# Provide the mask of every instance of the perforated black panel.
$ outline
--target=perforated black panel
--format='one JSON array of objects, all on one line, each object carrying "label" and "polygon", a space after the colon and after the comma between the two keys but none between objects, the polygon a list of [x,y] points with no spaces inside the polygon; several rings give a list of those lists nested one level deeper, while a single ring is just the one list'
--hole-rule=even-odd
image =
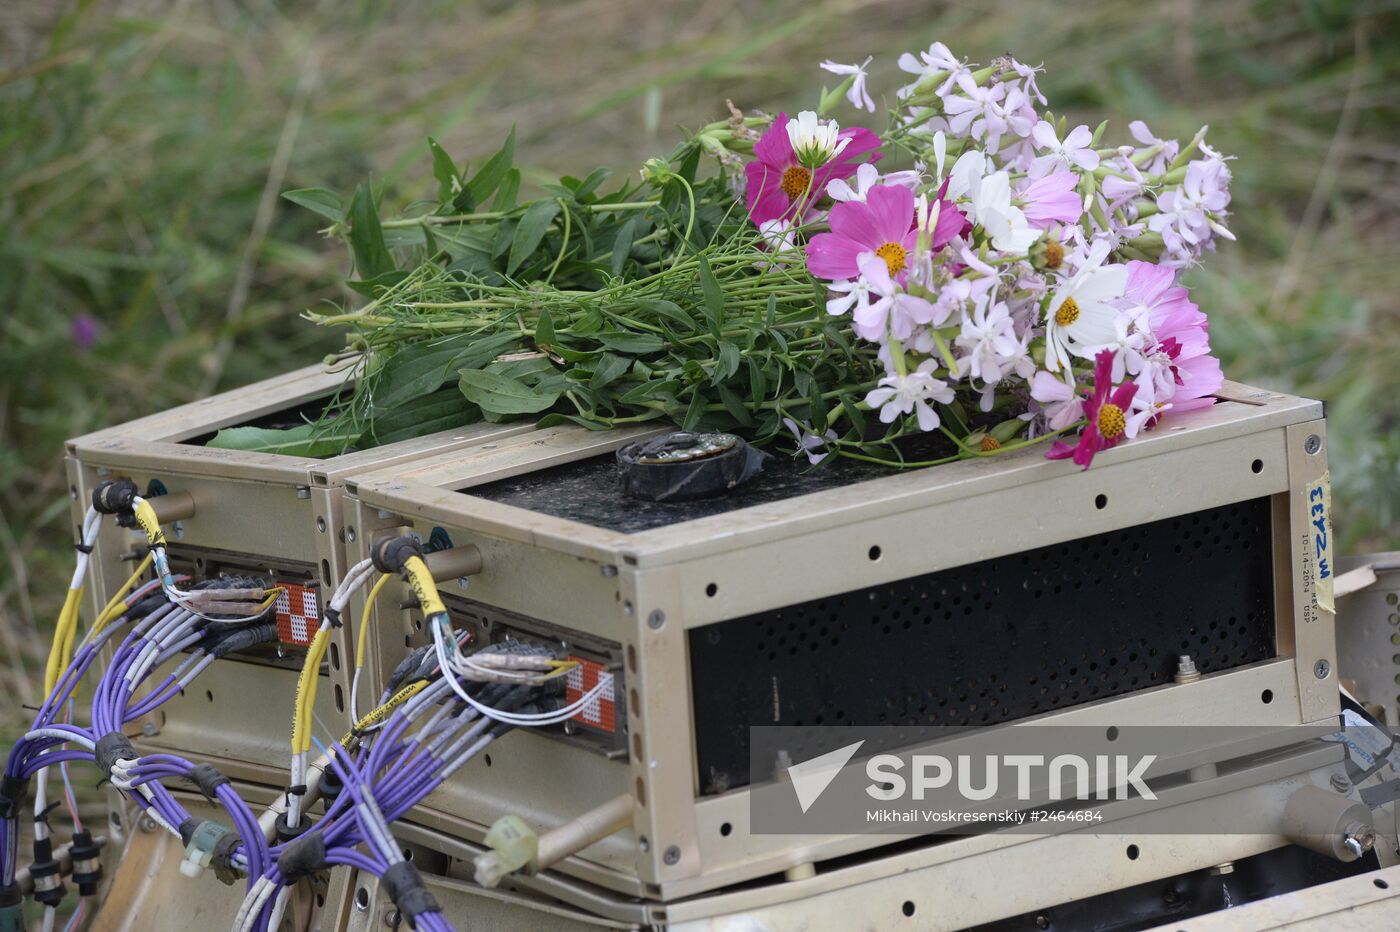
[{"label": "perforated black panel", "polygon": [[691,630],[689,638],[699,775],[705,793],[748,783],[748,729],[751,725],[884,724],[983,725],[1005,722],[1172,682],[1178,654],[1189,653],[1206,674],[1264,660],[1275,656],[1270,501],[1261,498],[845,593]]}]

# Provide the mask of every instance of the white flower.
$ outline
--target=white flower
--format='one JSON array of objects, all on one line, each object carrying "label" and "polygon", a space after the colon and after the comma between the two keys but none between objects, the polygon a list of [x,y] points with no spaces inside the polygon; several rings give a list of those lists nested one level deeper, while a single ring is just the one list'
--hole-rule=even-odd
[{"label": "white flower", "polygon": [[829,314],[836,316],[844,315],[854,307],[860,312],[866,312],[871,302],[871,284],[863,275],[854,279],[832,282],[828,289],[841,296],[828,299],[826,307]]},{"label": "white flower", "polygon": [[1005,302],[995,302],[988,296],[983,300],[978,301],[971,314],[964,319],[959,335],[955,340],[955,345],[967,354],[960,359],[959,376],[969,375],[986,383],[995,383],[1002,379],[1005,369],[1017,355],[1020,345],[1015,335],[1013,319]]},{"label": "white flower", "polygon": [[1037,148],[1045,153],[1037,157],[1032,164],[1029,175],[1033,178],[1040,178],[1060,168],[1078,168],[1084,171],[1092,171],[1098,167],[1100,160],[1098,153],[1091,148],[1093,134],[1086,125],[1080,125],[1069,132],[1061,142],[1054,127],[1049,121],[1042,120],[1033,127],[1031,134]]},{"label": "white flower", "polygon": [[1151,343],[1150,334],[1139,331],[1134,325],[1135,319],[1133,313],[1120,310],[1114,318],[1114,338],[1101,346],[1092,348],[1090,352],[1094,354],[1103,349],[1111,349],[1115,351],[1111,378],[1115,384],[1122,382],[1127,375],[1136,375],[1141,372],[1145,364],[1143,349]]},{"label": "white flower", "polygon": [[965,63],[958,61],[945,44],[938,42],[933,42],[928,49],[917,57],[911,53],[903,53],[898,60],[898,66],[901,70],[918,76],[915,82],[899,90],[899,97],[904,98],[911,94],[920,80],[941,72],[946,73],[947,77],[940,85],[936,92],[941,97],[960,75],[967,70]]},{"label": "white flower", "polygon": [[857,65],[849,65],[836,63],[830,60],[823,61],[819,67],[834,74],[843,75],[854,75],[854,80],[846,94],[847,99],[855,108],[863,108],[874,114],[876,108],[874,102],[866,88],[867,73],[865,69],[873,59],[868,56],[864,63]]},{"label": "white flower", "polygon": [[946,196],[953,200],[973,197],[986,173],[987,165],[986,155],[980,150],[972,149],[963,153],[955,162],[949,174]]},{"label": "white flower", "polygon": [[857,305],[852,316],[852,329],[863,339],[874,342],[883,341],[887,331],[899,340],[906,340],[918,325],[928,323],[935,315],[934,306],[927,300],[908,294],[889,275],[887,263],[872,253],[863,254],[859,266],[868,296],[873,295],[876,299],[862,307]]},{"label": "white flower", "polygon": [[791,418],[785,417],[781,420],[785,426],[794,436],[798,443],[799,450],[806,454],[810,464],[815,465],[825,459],[830,453],[830,443],[838,438],[835,430],[829,429],[822,435],[818,435],[804,426],[798,424]]},{"label": "white flower", "polygon": [[1069,371],[1072,355],[1092,356],[1092,349],[1113,342],[1118,310],[1110,303],[1122,296],[1127,286],[1128,272],[1124,265],[1102,266],[1111,248],[1106,240],[1097,240],[1079,270],[1053,294],[1046,312],[1046,368]]},{"label": "white flower", "polygon": [[864,202],[871,188],[880,185],[897,185],[914,189],[920,184],[921,176],[919,172],[910,170],[895,172],[882,176],[873,163],[865,162],[859,165],[856,172],[854,187],[845,179],[836,178],[828,182],[826,192],[833,200],[845,202]]},{"label": "white flower", "polygon": [[839,138],[839,126],[835,120],[820,122],[815,111],[801,111],[796,118],[788,121],[786,128],[795,156],[802,165],[810,169],[818,168],[839,155],[849,143],[850,138]]},{"label": "white flower", "polygon": [[1157,149],[1150,161],[1142,167],[1149,173],[1156,174],[1163,173],[1178,154],[1180,146],[1178,140],[1166,140],[1154,136],[1144,121],[1137,120],[1129,123],[1129,132],[1141,145]]},{"label": "white flower", "polygon": [[969,136],[977,141],[985,139],[986,151],[993,154],[998,150],[1001,138],[1010,128],[1002,103],[1008,89],[1002,84],[978,86],[968,73],[958,75],[957,86],[964,96],[949,94],[944,97],[944,110],[948,117],[950,130],[955,134]]},{"label": "white flower", "polygon": [[879,418],[884,423],[891,423],[901,416],[916,413],[920,430],[927,431],[936,430],[940,422],[939,415],[928,405],[930,400],[946,404],[953,401],[954,391],[931,373],[938,367],[934,360],[929,359],[920,364],[915,371],[902,375],[894,374],[880,380],[877,387],[867,394],[865,402],[868,407],[880,409]]},{"label": "white flower", "polygon": [[1042,370],[1036,373],[1031,384],[1031,397],[1044,407],[1050,432],[1067,428],[1083,418],[1083,400],[1077,392],[1072,382],[1067,383],[1049,372]]},{"label": "white flower", "polygon": [[1002,252],[1014,254],[1025,254],[1042,235],[1042,231],[1030,225],[1021,209],[1013,205],[1009,173],[999,170],[982,179],[971,199],[976,223],[984,229],[991,239],[993,247]]},{"label": "white flower", "polygon": [[763,222],[759,227],[759,235],[766,250],[764,256],[753,263],[755,268],[766,269],[804,261],[802,251],[797,239],[797,228],[792,222],[780,219]]},{"label": "white flower", "polygon": [[1182,186],[1161,193],[1157,199],[1158,213],[1148,219],[1149,228],[1163,236],[1166,250],[1177,263],[1188,262],[1210,244],[1216,234],[1232,240],[1234,235],[1211,214],[1222,215],[1231,200],[1228,191],[1229,171],[1224,162],[1212,159],[1189,162]]}]

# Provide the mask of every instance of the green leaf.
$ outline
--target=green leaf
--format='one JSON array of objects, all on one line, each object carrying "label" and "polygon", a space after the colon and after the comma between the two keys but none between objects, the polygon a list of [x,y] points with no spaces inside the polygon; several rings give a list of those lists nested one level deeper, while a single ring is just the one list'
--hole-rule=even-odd
[{"label": "green leaf", "polygon": [[762,367],[756,358],[749,356],[747,360],[750,388],[750,396],[752,403],[756,406],[765,400],[767,389],[767,381]]},{"label": "green leaf", "polygon": [[553,200],[541,200],[531,203],[521,218],[513,236],[507,268],[507,274],[513,274],[523,261],[536,251],[560,209],[558,202]]},{"label": "green leaf", "polygon": [[518,337],[510,332],[481,337],[473,334],[464,334],[437,341],[410,344],[397,351],[384,362],[372,381],[372,396],[376,412],[392,409],[413,399],[437,391],[458,369],[476,369],[487,365],[497,356],[517,343]]},{"label": "green leaf", "polygon": [[428,137],[428,145],[432,154],[434,175],[439,184],[438,200],[445,209],[453,209],[455,199],[463,190],[461,178],[451,157],[434,138]]},{"label": "green leaf", "polygon": [[719,343],[717,363],[712,381],[717,385],[729,379],[737,372],[741,362],[740,350],[730,342]]},{"label": "green leaf", "polygon": [[467,184],[465,190],[469,192],[475,203],[484,203],[501,184],[512,167],[516,136],[516,131],[514,126],[502,146],[478,171]]},{"label": "green leaf", "polygon": [[719,386],[718,391],[721,401],[730,415],[740,424],[747,427],[753,425],[754,419],[737,394],[724,386]]},{"label": "green leaf", "polygon": [[371,429],[361,438],[358,445],[364,447],[394,443],[457,427],[480,420],[481,412],[476,406],[466,401],[458,388],[448,387],[421,397],[374,418]]},{"label": "green leaf", "polygon": [[547,308],[541,310],[535,329],[534,338],[535,345],[553,345],[556,341],[556,334],[550,313]]},{"label": "green leaf", "polygon": [[704,254],[698,256],[700,282],[704,297],[703,308],[712,333],[717,339],[720,335],[725,308],[724,293],[713,273]]},{"label": "green leaf", "polygon": [[587,177],[573,187],[573,195],[577,200],[582,201],[589,197],[596,188],[612,174],[612,170],[600,167],[591,172]]},{"label": "green leaf", "polygon": [[512,210],[516,207],[521,180],[521,172],[516,168],[511,168],[505,175],[496,193],[492,206],[494,211],[507,211]]},{"label": "green leaf", "polygon": [[621,396],[618,400],[624,404],[639,404],[663,396],[673,396],[676,391],[682,387],[682,383],[676,380],[666,380],[664,381],[647,381],[639,384]]},{"label": "green leaf", "polygon": [[613,242],[610,269],[613,276],[620,277],[624,267],[629,258],[636,230],[636,221],[634,217],[626,221],[619,230]]},{"label": "green leaf", "polygon": [[283,192],[280,197],[336,222],[342,222],[344,218],[343,202],[336,193],[323,188],[304,188]]},{"label": "green leaf", "polygon": [[642,354],[660,351],[666,344],[660,337],[653,334],[646,334],[620,330],[606,332],[598,334],[597,338],[603,345],[620,352],[635,354]]},{"label": "green leaf", "polygon": [[350,239],[356,269],[362,279],[369,280],[395,270],[396,266],[387,249],[372,193],[366,185],[356,186],[347,216],[351,224]]},{"label": "green leaf", "polygon": [[670,321],[688,332],[698,329],[697,322],[693,316],[687,313],[677,304],[668,299],[640,299],[637,303],[639,309]]},{"label": "green leaf", "polygon": [[682,430],[691,431],[697,427],[705,412],[704,407],[706,401],[702,393],[697,389],[693,394],[681,424]]},{"label": "green leaf", "polygon": [[490,371],[466,369],[461,372],[459,381],[462,393],[485,412],[498,415],[538,413],[551,407],[558,399],[560,391],[534,388],[514,379]]},{"label": "green leaf", "polygon": [[327,425],[306,424],[284,429],[249,427],[226,428],[219,431],[205,446],[211,447],[292,456],[319,458],[340,455],[356,438],[358,431],[348,420],[343,425],[333,421]]},{"label": "green leaf", "polygon": [[595,366],[593,375],[589,382],[589,386],[595,390],[604,388],[615,381],[621,376],[627,372],[631,365],[631,359],[610,353],[604,353]]}]

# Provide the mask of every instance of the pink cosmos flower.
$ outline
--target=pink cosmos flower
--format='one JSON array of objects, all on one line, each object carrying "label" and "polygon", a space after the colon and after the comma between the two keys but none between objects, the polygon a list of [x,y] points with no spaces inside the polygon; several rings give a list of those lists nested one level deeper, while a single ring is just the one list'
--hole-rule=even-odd
[{"label": "pink cosmos flower", "polygon": [[1127,263],[1129,276],[1124,298],[1128,307],[1139,306],[1156,344],[1144,351],[1155,386],[1154,396],[1161,400],[1170,399],[1175,412],[1189,411],[1211,406],[1224,381],[1219,361],[1210,351],[1207,316],[1190,300],[1187,289],[1176,284],[1176,271],[1169,267],[1135,260]]},{"label": "pink cosmos flower", "polygon": [[832,179],[851,177],[859,166],[858,157],[870,152],[870,162],[878,161],[880,140],[875,133],[860,127],[840,131],[838,138],[849,140],[836,158],[814,170],[800,164],[794,152],[787,128],[789,117],[781,112],[770,128],[754,145],[755,160],[745,164],[747,208],[751,219],[756,226],[774,220],[797,220],[797,201],[805,199],[804,211],[819,199]]},{"label": "pink cosmos flower", "polygon": [[[872,254],[885,261],[890,275],[901,283],[905,280],[919,234],[915,223],[915,197],[907,187],[892,185],[878,185],[870,189],[864,202],[851,201],[835,204],[830,214],[831,232],[815,235],[807,246],[809,271],[816,277],[834,280],[853,278],[860,274],[860,259],[863,254]],[[932,237],[932,249],[940,249],[957,236],[967,220],[951,203],[943,201]]]},{"label": "pink cosmos flower", "polygon": [[1045,176],[1023,186],[1018,193],[1018,198],[1023,201],[1022,211],[1030,225],[1043,230],[1055,223],[1077,223],[1083,212],[1083,198],[1075,191],[1079,180],[1077,175],[1070,171],[1059,171]]},{"label": "pink cosmos flower", "polygon": [[1118,444],[1126,435],[1129,414],[1138,386],[1130,382],[1113,389],[1111,378],[1114,356],[1113,350],[1104,350],[1095,357],[1095,366],[1093,394],[1084,402],[1084,413],[1088,422],[1073,445],[1057,440],[1045,456],[1051,459],[1073,458],[1074,462],[1085,469],[1089,467],[1095,455]]}]

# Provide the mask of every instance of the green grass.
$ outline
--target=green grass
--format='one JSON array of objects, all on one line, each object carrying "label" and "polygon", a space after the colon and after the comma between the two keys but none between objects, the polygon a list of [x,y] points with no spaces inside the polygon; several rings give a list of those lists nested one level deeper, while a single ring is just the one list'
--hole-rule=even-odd
[{"label": "green grass", "polygon": [[[742,107],[811,107],[822,57],[851,62],[875,53],[874,89],[893,91],[897,53],[940,39],[978,61],[1008,50],[1049,69],[1043,84],[1056,110],[1126,138],[1126,122],[1142,117],[1160,134],[1186,137],[1206,122],[1218,147],[1237,156],[1233,227],[1239,237],[1190,275],[1231,378],[1328,399],[1338,530],[1344,550],[1400,547],[1400,220],[1400,2],[1181,0],[1160,3],[924,2],[574,0],[566,3],[442,2],[274,4],[268,0],[8,5],[0,13],[0,551],[0,648],[11,687],[21,691],[72,566],[61,444],[65,438],[315,360],[339,338],[296,319],[300,310],[341,293],[342,249],[318,236],[316,218],[275,198],[280,190],[317,184],[345,191],[371,175],[396,205],[434,190],[424,135],[434,135],[457,157],[483,158],[518,124],[520,158],[535,180],[605,164],[625,172],[673,145],[676,128],[721,116],[726,96]],[[69,328],[80,313],[100,320],[101,336],[88,352],[74,349]]]}]

